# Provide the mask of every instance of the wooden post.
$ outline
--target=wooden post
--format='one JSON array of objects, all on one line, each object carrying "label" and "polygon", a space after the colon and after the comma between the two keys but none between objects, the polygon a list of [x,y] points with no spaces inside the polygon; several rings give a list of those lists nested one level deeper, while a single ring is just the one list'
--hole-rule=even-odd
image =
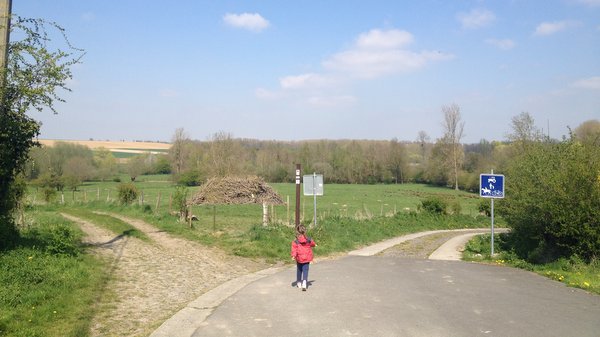
[{"label": "wooden post", "polygon": [[84,194],[84,202],[88,203],[87,202],[87,194],[86,190],[83,190]]},{"label": "wooden post", "polygon": [[100,189],[101,188],[97,187],[97,201],[99,201],[100,197]]},{"label": "wooden post", "polygon": [[[6,79],[6,69],[8,61],[8,52],[10,32],[10,22],[12,10],[12,0],[1,0],[0,3],[0,70],[1,74],[0,79],[0,88],[4,88],[4,83]],[[4,94],[4,90],[1,90],[1,93]],[[0,97],[1,101],[4,97]]]},{"label": "wooden post", "polygon": [[157,199],[156,203],[155,212],[158,212],[160,204],[161,194],[159,190],[158,192]]},{"label": "wooden post", "polygon": [[169,197],[169,215],[172,211],[172,192]]},{"label": "wooden post", "polygon": [[187,212],[188,214],[188,219],[189,227],[192,228],[192,208],[193,207],[189,206],[189,212]]},{"label": "wooden post", "polygon": [[286,197],[287,214],[288,225],[292,226],[291,225],[290,210],[290,198],[288,194]]},{"label": "wooden post", "polygon": [[263,226],[267,226],[268,224],[268,206],[264,201],[262,205],[263,211]]},{"label": "wooden post", "polygon": [[213,204],[213,231],[217,230],[216,229],[216,205]]},{"label": "wooden post", "polygon": [[107,203],[110,202],[110,189],[107,189],[107,201],[106,199]]}]

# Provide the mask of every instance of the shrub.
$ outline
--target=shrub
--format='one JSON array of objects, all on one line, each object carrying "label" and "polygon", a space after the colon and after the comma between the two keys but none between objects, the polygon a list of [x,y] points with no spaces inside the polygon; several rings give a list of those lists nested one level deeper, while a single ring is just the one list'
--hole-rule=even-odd
[{"label": "shrub", "polygon": [[201,183],[201,179],[200,174],[196,171],[187,171],[178,175],[176,179],[178,185],[189,186],[199,186]]},{"label": "shrub", "polygon": [[461,214],[462,208],[460,202],[460,200],[455,199],[450,205],[451,211],[452,209],[452,214],[458,215]]},{"label": "shrub", "polygon": [[54,254],[61,254],[73,256],[78,255],[79,251],[79,247],[78,244],[79,240],[73,231],[69,226],[63,224],[59,224],[51,228],[46,232],[41,234],[46,237],[45,239],[46,245],[46,249],[49,253]]},{"label": "shrub", "polygon": [[483,214],[484,214],[489,217],[491,216],[491,204],[490,200],[483,198],[479,201],[478,207],[478,211]]},{"label": "shrub", "polygon": [[448,206],[446,201],[438,197],[427,197],[421,201],[421,208],[425,211],[429,213],[436,214],[446,214],[447,212],[447,208]]},{"label": "shrub", "polygon": [[183,186],[177,186],[175,192],[173,196],[173,204],[174,208],[178,213],[181,221],[185,221],[187,219],[189,210],[188,209],[187,199],[188,195],[188,189]]},{"label": "shrub", "polygon": [[514,233],[516,253],[521,257],[536,262],[550,261],[563,257],[569,257],[576,254],[586,261],[590,261],[600,255],[600,147],[589,144],[582,144],[572,140],[567,140],[560,143],[534,143],[527,147],[509,166],[506,173],[506,198],[498,206],[498,210]]},{"label": "shrub", "polygon": [[137,199],[138,195],[138,190],[136,186],[132,183],[122,183],[117,186],[118,191],[118,195],[119,201],[123,204],[127,205],[130,204]]}]

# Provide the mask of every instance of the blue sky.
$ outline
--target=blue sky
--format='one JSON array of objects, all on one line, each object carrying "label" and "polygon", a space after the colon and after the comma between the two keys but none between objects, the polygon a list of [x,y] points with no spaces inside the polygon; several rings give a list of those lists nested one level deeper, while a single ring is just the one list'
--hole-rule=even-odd
[{"label": "blue sky", "polygon": [[600,0],[523,0],[489,1],[445,0],[402,1],[278,1],[171,1],[13,0],[13,14],[55,21],[65,28],[72,44],[87,51],[82,64],[73,69],[72,92],[63,95],[67,102],[56,105],[59,114],[31,112],[43,124],[40,138],[116,140],[170,140],[176,128],[182,127],[191,138],[205,140],[218,131],[230,132],[234,137],[285,140],[322,139],[387,139],[414,140],[421,129],[434,140],[442,135],[442,105],[459,104],[465,125],[463,141],[503,140],[510,129],[511,118],[524,111],[534,116],[537,126],[557,139],[586,120],[600,119]]}]

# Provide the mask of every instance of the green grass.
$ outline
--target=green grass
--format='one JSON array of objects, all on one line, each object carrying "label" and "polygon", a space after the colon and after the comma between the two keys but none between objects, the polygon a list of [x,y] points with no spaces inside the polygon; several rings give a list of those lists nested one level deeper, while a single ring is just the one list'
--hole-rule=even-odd
[{"label": "green grass", "polygon": [[135,237],[144,241],[148,241],[150,240],[148,236],[134,227],[121,220],[106,214],[99,214],[87,209],[81,208],[66,208],[59,211],[90,221],[94,224],[109,230],[117,235],[119,235]]},{"label": "green grass", "polygon": [[0,336],[87,336],[95,308],[94,304],[102,290],[106,281],[103,276],[104,262],[85,254],[78,245],[74,250],[65,250],[65,247],[73,243],[77,244],[81,234],[76,226],[55,213],[35,211],[27,214],[29,219],[29,227],[22,232],[22,239],[15,249],[0,252]]},{"label": "green grass", "polygon": [[576,258],[567,259],[563,258],[553,262],[545,264],[533,264],[519,258],[513,252],[502,250],[506,235],[501,233],[495,240],[494,248],[495,256],[490,256],[491,239],[490,235],[483,235],[474,237],[466,246],[463,258],[468,261],[473,261],[491,263],[519,268],[535,272],[541,275],[563,283],[569,286],[584,289],[600,295],[600,260],[595,260],[590,263],[586,263]]},{"label": "green grass", "polygon": [[[390,215],[403,211],[416,210],[422,199],[432,196],[439,196],[451,203],[459,202],[462,214],[476,216],[479,212],[477,208],[480,198],[476,194],[444,188],[418,184],[376,185],[358,185],[324,184],[324,195],[317,197],[317,212],[319,217],[336,216],[360,217],[382,215]],[[145,203],[155,208],[158,200],[159,208],[168,208],[170,198],[175,190],[175,185],[171,182],[171,175],[146,175],[137,177],[134,184],[143,195]],[[64,191],[64,202],[68,204],[89,202],[94,201],[115,202],[117,198],[117,182],[107,181],[105,182],[86,182],[75,191]],[[276,183],[270,184],[282,197],[285,202],[288,198],[291,204],[289,219],[294,219],[295,191],[295,184],[289,183]],[[312,196],[301,196],[301,210],[302,218],[312,218],[314,200]],[[41,188],[30,187],[27,199],[31,202],[35,199],[37,204],[43,200],[43,192]],[[274,206],[275,215],[278,220],[285,221],[288,214],[287,206]],[[200,187],[190,187],[190,196],[197,192]],[[119,178],[124,182],[130,181],[128,176],[123,175]],[[258,204],[256,208],[259,219],[262,211]],[[54,202],[62,202],[60,192]],[[197,206],[201,209],[207,206]]]},{"label": "green grass", "polygon": [[[121,206],[115,200],[117,182],[102,182],[86,183],[76,195],[74,199],[65,197],[65,206],[69,210],[85,210],[88,218],[92,211],[112,212],[140,218],[165,231],[208,245],[218,246],[233,254],[251,257],[286,260],[288,242],[293,235],[292,225],[295,217],[295,184],[270,184],[285,200],[289,200],[291,206],[283,205],[270,207],[272,223],[265,229],[262,225],[262,205],[192,205],[191,212],[200,220],[193,223],[193,228],[177,221],[177,217],[171,214],[170,198],[175,190],[169,175],[139,176],[135,183],[136,187],[144,193],[144,205]],[[477,223],[464,225],[476,217],[479,199],[476,195],[451,189],[415,184],[381,185],[325,185],[325,195],[317,197],[318,229],[326,242],[321,248],[321,252],[327,254],[350,249],[359,245],[377,241],[393,236],[423,229],[449,228],[455,224],[446,224],[447,219],[460,219],[464,224],[456,228],[489,226],[488,218],[478,218]],[[461,217],[442,217],[431,220],[427,215],[415,215],[422,199],[435,195],[451,203],[460,203]],[[312,223],[314,197],[301,195],[301,221],[306,224]],[[348,233],[348,228],[372,228],[364,232],[352,230]],[[199,187],[189,189],[191,197]],[[83,199],[82,191],[89,191]]]}]

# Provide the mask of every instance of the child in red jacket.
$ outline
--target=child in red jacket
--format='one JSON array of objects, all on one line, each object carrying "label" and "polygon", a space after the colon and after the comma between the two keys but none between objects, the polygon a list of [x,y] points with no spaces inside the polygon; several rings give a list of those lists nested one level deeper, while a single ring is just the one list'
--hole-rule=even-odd
[{"label": "child in red jacket", "polygon": [[306,238],[306,228],[302,225],[297,226],[296,240],[292,241],[291,250],[291,256],[297,263],[297,278],[296,284],[298,288],[302,288],[305,292],[307,288],[307,282],[310,262],[313,260],[313,256],[312,247],[316,246],[315,242],[310,237]]}]

